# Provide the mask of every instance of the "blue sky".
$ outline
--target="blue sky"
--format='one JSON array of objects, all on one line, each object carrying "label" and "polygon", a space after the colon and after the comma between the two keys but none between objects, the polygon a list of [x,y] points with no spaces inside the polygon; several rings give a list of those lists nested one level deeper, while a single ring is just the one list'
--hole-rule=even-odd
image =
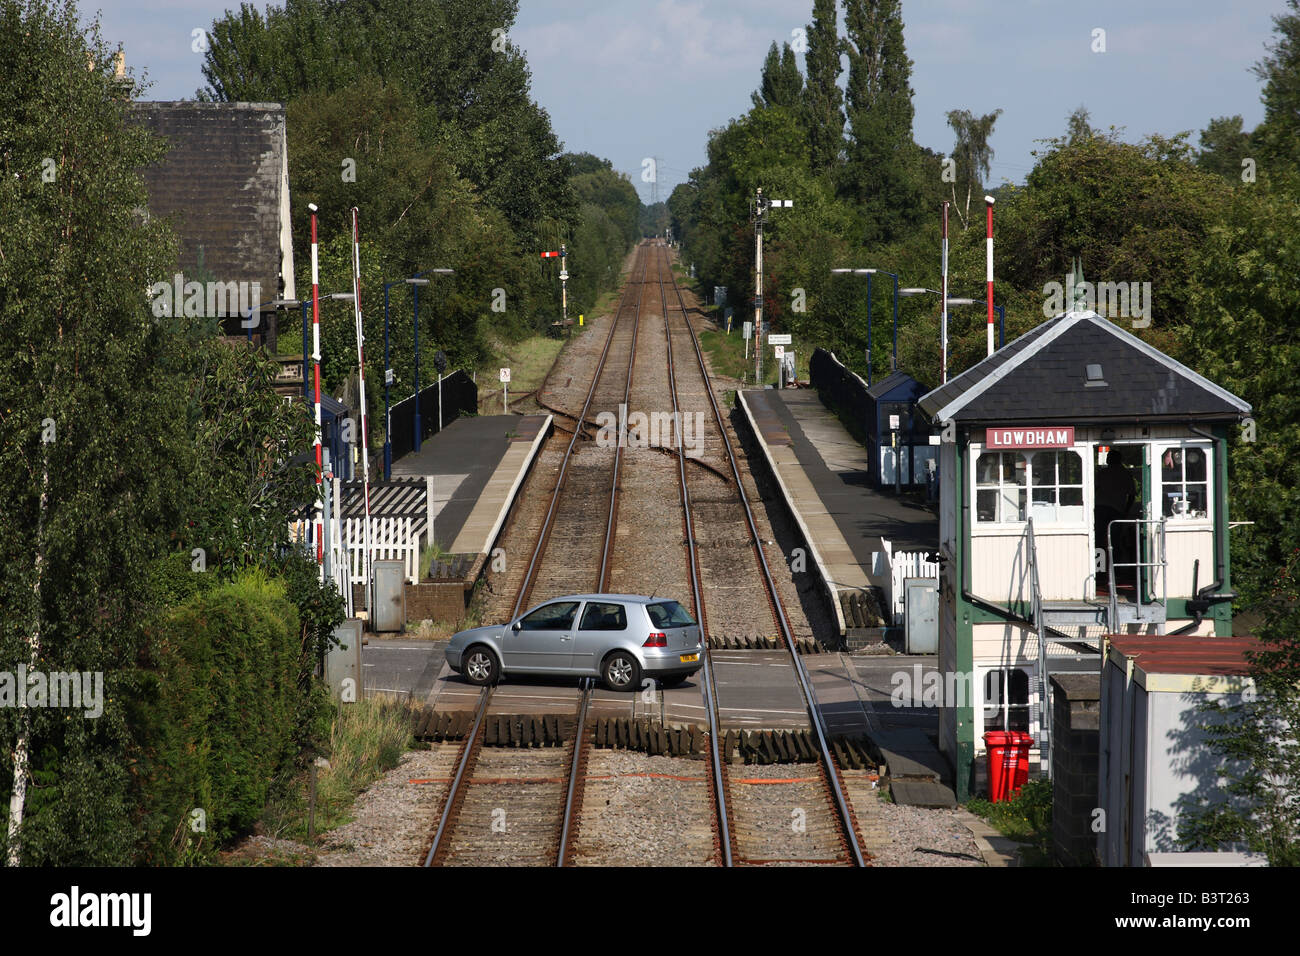
[{"label": "blue sky", "polygon": [[[1271,16],[1285,11],[1284,0],[1097,0],[1084,5],[1061,0],[904,0],[905,42],[913,64],[914,136],[920,144],[947,153],[954,140],[944,114],[959,107],[980,114],[1003,108],[992,137],[992,182],[1021,181],[1034,163],[1035,140],[1061,134],[1068,114],[1082,103],[1097,127],[1122,126],[1124,139],[1193,130],[1192,142],[1212,117],[1241,113],[1249,130],[1262,119],[1259,82],[1250,71],[1272,36]],[[747,111],[769,43],[787,41],[811,19],[812,0],[524,0],[509,38],[527,52],[535,97],[548,111],[565,148],[605,156],[634,181],[647,202],[651,187],[640,179],[645,157],[657,157],[660,198],[705,162],[708,132]],[[154,99],[187,99],[202,85],[201,54],[192,51],[192,30],[206,27],[234,2],[195,0],[153,2],[103,1],[83,4],[83,14],[99,9],[105,39],[124,46],[129,66],[147,72],[154,85],[147,95]],[[1092,52],[1096,29],[1105,30],[1105,52]]]}]

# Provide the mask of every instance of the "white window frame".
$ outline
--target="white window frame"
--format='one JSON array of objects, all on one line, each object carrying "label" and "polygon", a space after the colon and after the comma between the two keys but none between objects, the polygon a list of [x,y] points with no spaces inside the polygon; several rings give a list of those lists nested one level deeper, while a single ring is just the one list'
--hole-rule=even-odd
[{"label": "white window frame", "polygon": [[[1165,517],[1170,529],[1199,528],[1213,528],[1215,519],[1215,471],[1214,444],[1210,441],[1195,439],[1157,440],[1151,443],[1152,455],[1151,475],[1154,492],[1151,518]],[[1172,515],[1164,516],[1164,504],[1166,497],[1163,460],[1167,450],[1185,451],[1190,448],[1200,450],[1206,457],[1206,514],[1202,517]],[[1183,479],[1177,486],[1186,489],[1186,461],[1184,456],[1182,465]]]},{"label": "white window frame", "polygon": [[[1009,531],[1022,532],[1028,520],[988,522],[980,520],[978,514],[978,461],[981,454],[988,453],[1001,454],[1006,453],[1022,455],[1026,461],[1026,516],[1033,516],[1033,462],[1030,456],[1038,452],[1051,452],[1068,451],[1078,455],[1082,464],[1083,517],[1076,521],[1044,521],[1035,524],[1035,533],[1074,533],[1091,532],[1094,501],[1091,465],[1095,454],[1092,443],[1076,442],[1067,448],[1021,449],[991,449],[980,443],[969,443],[969,506],[972,512],[970,525],[972,537],[984,533],[1005,533]],[[1002,485],[998,487],[1019,487]]]},{"label": "white window frame", "polygon": [[[1022,670],[1028,676],[1028,732],[1034,740],[1034,749],[1039,746],[1042,730],[1040,691],[1037,675],[1037,663],[1028,661],[1003,662],[975,664],[975,716],[978,723],[976,737],[977,747],[983,752],[983,733],[996,729],[985,721],[986,695],[985,686],[989,675],[996,671]],[[1010,706],[1009,702],[1003,701],[1000,706],[1004,716]]]}]

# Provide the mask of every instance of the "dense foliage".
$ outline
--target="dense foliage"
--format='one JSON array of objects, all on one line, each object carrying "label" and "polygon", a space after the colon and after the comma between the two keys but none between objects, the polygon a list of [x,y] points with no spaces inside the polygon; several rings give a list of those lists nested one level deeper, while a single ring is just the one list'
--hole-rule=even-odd
[{"label": "dense foliage", "polygon": [[[540,260],[538,253],[567,245],[570,313],[588,311],[600,292],[613,287],[623,257],[634,238],[639,203],[629,181],[596,156],[563,154],[546,112],[532,99],[527,61],[507,36],[517,14],[517,0],[451,0],[415,5],[389,0],[291,0],[264,13],[248,2],[214,22],[203,70],[209,85],[199,96],[220,101],[269,101],[287,103],[294,239],[297,250],[309,249],[309,202],[318,205],[322,293],[351,291],[351,207],[359,208],[362,275],[362,309],[367,340],[383,340],[384,283],[400,283],[390,290],[390,351],[401,397],[414,387],[413,290],[400,281],[433,268],[454,268],[454,277],[437,277],[420,292],[420,367],[431,368],[433,352],[444,350],[453,366],[473,368],[489,360],[493,338],[513,339],[558,321],[561,309],[558,260]],[[332,303],[324,310],[323,384],[336,393],[356,361],[350,303]],[[309,256],[300,255],[296,280],[299,290],[310,290]],[[375,363],[371,394],[383,380]]]},{"label": "dense foliage", "polygon": [[[1256,441],[1235,440],[1230,457],[1233,519],[1257,522],[1232,531],[1234,585],[1250,602],[1262,596],[1274,570],[1299,542],[1300,350],[1295,329],[1294,276],[1300,232],[1295,203],[1300,145],[1300,6],[1290,0],[1257,71],[1264,82],[1265,123],[1244,133],[1240,117],[1209,118],[1196,151],[1188,133],[1127,141],[1117,129],[1097,130],[1083,106],[1071,112],[1063,135],[1045,138],[1025,183],[991,188],[986,180],[999,109],[978,113],[955,104],[946,114],[955,136],[949,157],[920,148],[912,141],[911,66],[904,47],[902,6],[893,0],[843,0],[839,48],[847,52],[847,131],[831,88],[840,61],[828,53],[836,32],[834,4],[813,3],[801,105],[792,109],[786,92],[801,87],[774,48],[763,62],[753,108],[710,135],[707,163],[668,199],[674,227],[705,288],[726,286],[731,304],[744,302],[753,286],[754,239],[749,206],[755,191],[796,202],[767,215],[764,254],[764,313],[776,331],[795,333],[796,352],[828,347],[863,376],[885,374],[891,366],[893,282],[882,273],[871,281],[872,362],[867,366],[867,279],[829,274],[836,267],[874,268],[899,275],[901,285],[938,289],[940,282],[939,202],[951,201],[950,295],[984,298],[983,194],[996,195],[996,302],[1005,307],[1008,341],[1045,320],[1050,282],[1062,283],[1075,257],[1091,282],[1150,283],[1150,323],[1135,314],[1112,319],[1253,404]],[[922,295],[899,300],[898,364],[925,384],[939,384],[938,296]],[[949,370],[955,375],[986,355],[983,307],[950,308]]]}]

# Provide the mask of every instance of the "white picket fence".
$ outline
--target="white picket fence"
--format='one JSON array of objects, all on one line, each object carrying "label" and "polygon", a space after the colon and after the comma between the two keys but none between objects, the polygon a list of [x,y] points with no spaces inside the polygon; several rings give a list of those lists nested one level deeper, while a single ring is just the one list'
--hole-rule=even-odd
[{"label": "white picket fence", "polygon": [[[422,539],[411,517],[377,517],[371,516],[370,562],[381,560],[401,560],[405,562],[406,578],[410,583],[417,583]],[[343,591],[340,569],[345,567],[351,584],[365,584],[365,518],[338,519],[332,516],[330,523],[331,563]],[[314,549],[314,521],[302,521],[291,523],[290,532],[292,540],[306,542]],[[350,587],[345,591],[350,595]]]},{"label": "white picket fence", "polygon": [[882,556],[889,566],[891,586],[890,601],[892,605],[893,620],[894,626],[902,626],[906,593],[904,582],[906,578],[932,578],[938,580],[940,576],[940,565],[936,562],[928,560],[926,552],[893,552],[888,541],[884,539],[885,549]]}]

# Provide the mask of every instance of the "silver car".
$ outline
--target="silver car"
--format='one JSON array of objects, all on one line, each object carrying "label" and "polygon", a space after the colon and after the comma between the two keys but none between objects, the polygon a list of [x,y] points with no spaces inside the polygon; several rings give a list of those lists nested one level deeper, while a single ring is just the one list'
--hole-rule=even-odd
[{"label": "silver car", "polygon": [[619,691],[641,689],[644,678],[656,679],[669,686],[683,682],[703,666],[703,648],[699,626],[676,600],[623,594],[584,594],[564,596],[545,602],[504,625],[479,627],[454,634],[446,651],[446,661],[470,683],[478,685],[494,683],[504,674],[600,678],[609,689]]}]

